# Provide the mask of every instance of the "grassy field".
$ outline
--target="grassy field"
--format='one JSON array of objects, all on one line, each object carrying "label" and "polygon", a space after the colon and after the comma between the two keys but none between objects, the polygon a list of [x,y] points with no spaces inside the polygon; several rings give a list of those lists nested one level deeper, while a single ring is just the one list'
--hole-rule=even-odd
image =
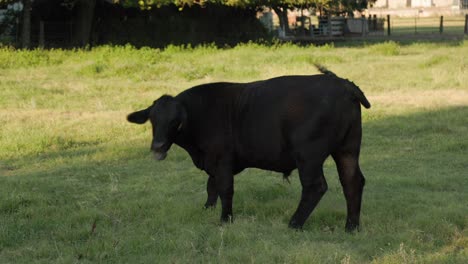
[{"label": "grassy field", "polygon": [[[131,47],[99,47],[89,51],[80,50],[20,51],[0,48],[0,210],[0,263],[356,263],[468,263],[468,41],[461,42],[400,44],[392,42],[346,46],[298,47],[290,44],[271,46],[250,44],[222,50],[211,46],[193,48],[169,47],[165,50],[145,49],[137,50]],[[251,169],[237,176],[234,203],[235,223],[226,225],[219,224],[219,206],[213,210],[204,210],[206,175],[194,167],[188,155],[174,146],[164,162],[155,162],[149,153],[150,125],[136,126],[125,122],[126,114],[146,106],[163,93],[175,94],[197,84],[216,81],[248,81],[290,74],[315,74],[314,62],[323,63],[340,76],[351,79],[363,89],[373,105],[370,110],[363,110],[364,130],[360,164],[367,179],[363,201],[361,233],[349,234],[344,232],[346,212],[345,202],[333,162],[327,160],[324,171],[330,188],[300,233],[289,229],[286,224],[298,204],[300,189],[297,171],[291,176],[291,185],[283,181],[281,174]]]}]

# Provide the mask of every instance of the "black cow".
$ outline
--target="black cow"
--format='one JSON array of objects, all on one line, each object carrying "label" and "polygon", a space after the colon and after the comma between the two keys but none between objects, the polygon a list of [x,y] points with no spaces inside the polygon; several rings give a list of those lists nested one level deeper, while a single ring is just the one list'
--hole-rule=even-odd
[{"label": "black cow", "polygon": [[323,67],[317,66],[323,74],[308,76],[286,76],[248,83],[213,83],[197,86],[187,90],[174,97],[165,95],[156,100],[150,107],[127,116],[128,121],[142,125],[149,119],[152,125],[153,138],[151,148],[158,160],[162,160],[174,142],[188,152],[196,167],[207,172],[209,176],[207,184],[208,196],[205,207],[215,206],[219,195],[222,205],[221,221],[228,221],[232,219],[232,202],[234,190],[233,176],[246,168],[257,168],[281,172],[287,177],[293,169],[298,168],[302,191],[299,205],[288,225],[293,228],[301,228],[306,220],[327,190],[327,184],[323,174],[323,163],[330,154],[335,161],[347,203],[347,213],[346,230],[351,232],[359,226],[361,199],[365,180],[359,166],[359,157],[362,133],[360,104],[369,109],[370,104],[362,92],[354,83],[338,77]]}]

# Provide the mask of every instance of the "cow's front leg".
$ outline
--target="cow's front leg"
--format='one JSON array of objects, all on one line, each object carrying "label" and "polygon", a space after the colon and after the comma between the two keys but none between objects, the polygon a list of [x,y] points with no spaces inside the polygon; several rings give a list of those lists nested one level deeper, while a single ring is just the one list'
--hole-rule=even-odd
[{"label": "cow's front leg", "polygon": [[207,183],[207,196],[208,194],[207,200],[205,204],[205,208],[208,208],[215,207],[217,202],[218,196],[217,188],[216,184],[215,177],[211,175],[210,174]]},{"label": "cow's front leg", "polygon": [[217,192],[221,200],[222,205],[221,222],[232,222],[233,219],[232,206],[234,190],[233,177],[232,171],[229,169],[223,169],[218,171],[215,179]]}]

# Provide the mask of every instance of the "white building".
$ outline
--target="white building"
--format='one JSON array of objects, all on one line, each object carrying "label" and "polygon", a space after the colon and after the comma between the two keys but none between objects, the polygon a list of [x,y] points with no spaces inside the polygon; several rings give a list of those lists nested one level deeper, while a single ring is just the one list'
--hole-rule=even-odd
[{"label": "white building", "polygon": [[391,9],[402,8],[409,8],[430,7],[452,7],[455,3],[460,1],[454,0],[399,0],[377,0],[373,6],[373,7],[378,8],[387,8]]},{"label": "white building", "polygon": [[454,15],[468,12],[468,0],[377,0],[367,11],[371,14],[383,14],[383,13],[400,16],[423,16],[446,15]]}]

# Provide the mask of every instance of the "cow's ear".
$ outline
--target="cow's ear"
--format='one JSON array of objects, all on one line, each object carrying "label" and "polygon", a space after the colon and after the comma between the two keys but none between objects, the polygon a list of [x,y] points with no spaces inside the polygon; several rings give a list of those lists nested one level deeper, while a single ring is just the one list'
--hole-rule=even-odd
[{"label": "cow's ear", "polygon": [[132,113],[127,116],[127,120],[132,123],[141,124],[143,124],[148,120],[149,116],[149,109],[146,109],[142,110],[135,112]]}]

